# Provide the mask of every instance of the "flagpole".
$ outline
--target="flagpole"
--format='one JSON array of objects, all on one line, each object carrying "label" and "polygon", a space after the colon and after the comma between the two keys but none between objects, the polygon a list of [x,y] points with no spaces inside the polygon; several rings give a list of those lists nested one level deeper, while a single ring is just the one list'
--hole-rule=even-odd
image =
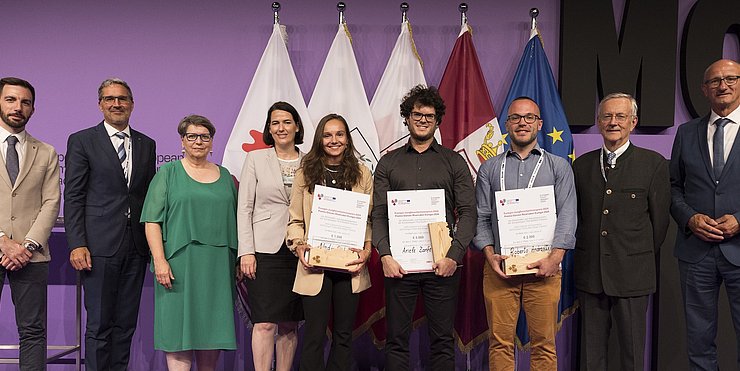
[{"label": "flagpole", "polygon": [[529,12],[529,14],[531,18],[531,30],[537,29],[536,28],[536,18],[538,17],[539,13],[539,9],[537,8],[531,8]]},{"label": "flagpole", "polygon": [[343,2],[338,2],[337,5],[337,10],[339,13],[339,23],[341,24],[345,24],[346,22],[344,15],[344,11],[346,7],[345,3]]},{"label": "flagpole", "polygon": [[458,8],[461,14],[461,25],[463,25],[467,24],[468,21],[466,12],[467,14],[468,7],[467,3],[460,3],[460,4]]},{"label": "flagpole", "polygon": [[273,1],[272,6],[274,17],[274,24],[278,24],[279,22],[279,13],[281,6],[279,2],[274,2]]},{"label": "flagpole", "polygon": [[403,2],[400,6],[400,7],[402,14],[402,23],[408,22],[407,13],[409,9],[409,4],[405,2]]}]

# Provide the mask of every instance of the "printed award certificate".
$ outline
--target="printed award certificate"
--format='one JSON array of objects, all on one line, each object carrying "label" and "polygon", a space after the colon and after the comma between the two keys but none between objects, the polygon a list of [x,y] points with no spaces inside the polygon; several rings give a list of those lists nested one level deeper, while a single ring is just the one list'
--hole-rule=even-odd
[{"label": "printed award certificate", "polygon": [[433,258],[432,246],[429,229],[429,223],[446,222],[445,199],[444,190],[439,189],[431,190],[393,191],[387,192],[390,246],[393,257],[406,272],[432,272]]},{"label": "printed award certificate", "polygon": [[556,222],[556,211],[554,189],[552,185],[539,187],[501,191],[495,192],[496,209],[498,222],[499,238],[502,250],[501,254],[510,257],[504,261],[505,270],[504,274],[513,275],[536,273],[537,269],[526,269],[527,265],[547,256],[551,252]]},{"label": "printed award certificate", "polygon": [[[341,269],[343,262],[348,262],[357,259],[357,254],[345,251],[351,248],[363,249],[364,244],[370,200],[371,195],[328,187],[315,185],[307,244],[316,249],[315,255],[310,249],[306,257],[308,262],[319,267]],[[339,251],[332,252],[335,248]]]}]

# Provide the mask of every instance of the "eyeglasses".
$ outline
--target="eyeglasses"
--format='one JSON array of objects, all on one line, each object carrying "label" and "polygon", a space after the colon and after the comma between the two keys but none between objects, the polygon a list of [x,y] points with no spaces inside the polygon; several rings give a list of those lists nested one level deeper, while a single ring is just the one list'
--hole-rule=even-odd
[{"label": "eyeglasses", "polygon": [[536,121],[541,119],[538,115],[530,113],[523,116],[518,114],[514,114],[510,115],[507,117],[507,121],[511,122],[513,124],[518,124],[522,119],[523,118],[526,123],[531,124],[535,123]]},{"label": "eyeglasses", "polygon": [[183,136],[187,141],[191,142],[195,142],[198,138],[200,138],[202,142],[209,142],[213,139],[211,134],[203,134],[187,133]]},{"label": "eyeglasses", "polygon": [[133,100],[128,96],[104,96],[101,100],[107,104],[113,104],[117,99],[119,103],[120,104],[127,104],[131,102]]},{"label": "eyeglasses", "polygon": [[413,111],[415,112],[411,112],[410,117],[415,121],[421,121],[423,117],[427,122],[436,122],[436,114],[425,114],[418,112]]},{"label": "eyeglasses", "polygon": [[708,80],[704,81],[704,84],[710,87],[711,88],[716,88],[720,86],[722,81],[724,81],[727,86],[731,86],[735,85],[740,77],[740,76],[727,76],[723,78],[715,78]]},{"label": "eyeglasses", "polygon": [[608,123],[612,121],[613,118],[617,123],[623,123],[633,116],[634,115],[627,115],[620,113],[615,115],[613,114],[603,114],[598,116],[598,120],[603,123]]}]

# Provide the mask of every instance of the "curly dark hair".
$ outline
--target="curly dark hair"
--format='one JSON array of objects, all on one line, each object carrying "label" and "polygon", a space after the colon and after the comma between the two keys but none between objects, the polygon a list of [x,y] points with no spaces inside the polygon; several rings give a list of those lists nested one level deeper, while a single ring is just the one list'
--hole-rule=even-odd
[{"label": "curly dark hair", "polygon": [[270,132],[271,118],[271,113],[276,110],[280,110],[290,113],[297,126],[298,130],[295,134],[294,143],[298,145],[303,143],[304,129],[301,117],[295,108],[289,103],[282,101],[275,102],[268,110],[266,121],[263,131],[263,140],[265,144],[272,147],[276,144]]},{"label": "curly dark hair", "polygon": [[322,136],[325,127],[328,121],[337,120],[343,123],[347,138],[347,142],[340,165],[342,171],[338,175],[337,180],[343,188],[349,189],[360,182],[362,175],[358,159],[355,154],[355,149],[347,121],[341,115],[335,114],[328,114],[321,119],[317,126],[313,140],[311,149],[303,158],[301,164],[301,168],[303,172],[305,183],[308,187],[309,193],[313,193],[315,186],[324,184],[325,180],[326,154],[323,147]]},{"label": "curly dark hair", "polygon": [[446,107],[444,102],[439,93],[438,89],[433,86],[426,86],[419,84],[410,90],[404,97],[400,106],[400,110],[401,116],[408,119],[415,105],[434,107],[438,125],[442,123],[442,117],[444,116]]}]

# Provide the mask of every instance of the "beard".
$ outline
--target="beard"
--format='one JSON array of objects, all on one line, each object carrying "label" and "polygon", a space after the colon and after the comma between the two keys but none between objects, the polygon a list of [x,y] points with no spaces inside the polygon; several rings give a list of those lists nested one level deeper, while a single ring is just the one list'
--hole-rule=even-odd
[{"label": "beard", "polygon": [[519,140],[514,134],[513,136],[510,132],[509,137],[510,139],[511,137],[511,142],[516,145],[520,147],[525,147],[536,141],[537,141],[537,135],[533,135],[528,138],[524,140]]},{"label": "beard", "polygon": [[[410,127],[410,125],[414,125],[413,123],[409,124],[405,124],[408,126],[409,132],[410,137],[415,140],[419,142],[425,142],[433,138],[436,131],[436,128],[433,129],[429,131],[427,135],[422,135],[418,134],[415,130]],[[436,124],[429,124],[431,125],[435,125],[436,127]]]},{"label": "beard", "polygon": [[14,121],[10,119],[10,115],[0,110],[0,117],[5,124],[12,128],[16,129],[20,129],[24,128],[27,123],[29,119],[29,117],[22,116],[21,114],[15,114],[17,115],[21,115],[22,119],[19,121]]}]

